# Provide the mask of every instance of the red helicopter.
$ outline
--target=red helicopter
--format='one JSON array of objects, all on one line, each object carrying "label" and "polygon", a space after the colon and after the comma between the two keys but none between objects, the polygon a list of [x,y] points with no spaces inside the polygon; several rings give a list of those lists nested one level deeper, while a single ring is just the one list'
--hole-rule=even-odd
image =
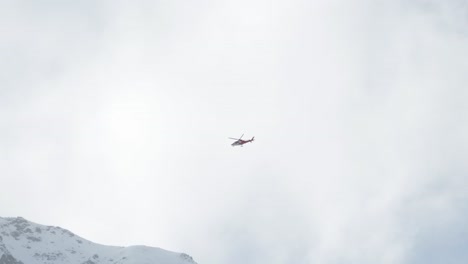
[{"label": "red helicopter", "polygon": [[238,139],[236,138],[230,138],[228,139],[236,140],[235,142],[230,145],[233,146],[241,146],[241,148],[244,144],[255,141],[253,136],[250,140],[242,140],[242,136],[245,134],[241,134],[243,135]]}]

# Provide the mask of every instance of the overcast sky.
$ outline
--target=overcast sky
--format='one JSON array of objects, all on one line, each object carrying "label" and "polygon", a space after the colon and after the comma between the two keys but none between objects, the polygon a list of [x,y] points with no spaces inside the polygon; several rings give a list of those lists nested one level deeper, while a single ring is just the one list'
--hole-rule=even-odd
[{"label": "overcast sky", "polygon": [[[455,264],[468,263],[468,73],[468,2],[464,0],[439,1],[433,0],[309,0],[93,1],[4,1],[0,4],[0,217],[20,216],[37,223],[60,226],[97,243],[122,246],[142,244],[190,254],[199,264],[304,263],[335,264],[436,263]],[[234,149],[228,137],[237,137],[244,133],[246,139],[255,136],[256,142]]]}]

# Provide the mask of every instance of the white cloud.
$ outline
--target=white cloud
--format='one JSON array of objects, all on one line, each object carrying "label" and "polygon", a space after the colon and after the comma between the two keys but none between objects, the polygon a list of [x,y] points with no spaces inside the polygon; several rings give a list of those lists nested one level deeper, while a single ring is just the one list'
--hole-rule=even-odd
[{"label": "white cloud", "polygon": [[[113,2],[34,6],[25,2],[2,9],[3,40],[0,67],[5,74],[1,81],[1,154],[2,182],[7,188],[0,199],[3,216],[18,215],[46,224],[60,225],[97,242],[122,245],[144,244],[188,252],[200,263],[236,262],[303,263],[420,263],[452,254],[467,243],[455,234],[468,230],[460,220],[466,213],[466,166],[463,159],[468,149],[467,135],[465,76],[467,48],[463,2],[437,3],[433,1],[392,2],[388,1],[241,2],[205,1],[196,3],[139,1],[131,3]],[[227,138],[241,135],[256,136],[256,142],[242,148],[232,148]],[[467,256],[458,252],[450,261],[461,264]]]}]

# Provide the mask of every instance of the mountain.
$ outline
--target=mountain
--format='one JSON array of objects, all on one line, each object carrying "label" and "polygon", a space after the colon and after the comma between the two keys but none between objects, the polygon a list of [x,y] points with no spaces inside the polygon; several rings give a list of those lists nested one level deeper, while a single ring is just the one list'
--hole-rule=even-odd
[{"label": "mountain", "polygon": [[184,253],[176,253],[157,248],[142,246],[119,247],[102,245],[91,242],[76,235],[67,230],[58,227],[46,226],[30,222],[21,217],[13,218],[0,218],[0,264],[197,264],[191,257]]}]

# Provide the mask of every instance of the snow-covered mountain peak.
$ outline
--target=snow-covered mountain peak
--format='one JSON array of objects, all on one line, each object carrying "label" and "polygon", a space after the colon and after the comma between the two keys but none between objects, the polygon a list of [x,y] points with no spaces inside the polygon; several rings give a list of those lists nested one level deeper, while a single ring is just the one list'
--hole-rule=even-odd
[{"label": "snow-covered mountain peak", "polygon": [[182,253],[176,253],[157,248],[142,246],[120,247],[100,245],[82,238],[65,229],[58,227],[46,226],[33,223],[21,217],[11,218],[0,218],[0,264],[105,264],[197,264],[189,255]]}]

